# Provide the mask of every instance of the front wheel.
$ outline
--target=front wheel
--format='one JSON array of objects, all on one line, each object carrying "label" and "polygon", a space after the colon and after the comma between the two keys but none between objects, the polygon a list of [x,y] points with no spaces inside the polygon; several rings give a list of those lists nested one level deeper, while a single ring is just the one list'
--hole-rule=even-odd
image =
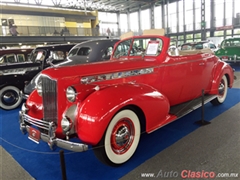
[{"label": "front wheel", "polygon": [[96,156],[99,160],[105,164],[112,166],[117,166],[122,164],[129,160],[132,156],[137,148],[138,144],[139,144],[140,136],[141,129],[139,119],[135,112],[131,111],[133,110],[126,109],[117,113],[113,118],[107,128],[105,134],[100,141],[95,147],[94,145],[94,152]]},{"label": "front wheel", "polygon": [[22,101],[22,96],[19,89],[17,87],[13,86],[7,86],[3,88],[0,91],[0,107],[6,110],[9,110],[17,108],[21,103]]},{"label": "front wheel", "polygon": [[226,76],[224,75],[221,80],[219,84],[218,92],[218,96],[216,98],[211,101],[211,102],[213,105],[217,105],[222,104],[225,100],[227,95],[228,87],[228,82]]}]

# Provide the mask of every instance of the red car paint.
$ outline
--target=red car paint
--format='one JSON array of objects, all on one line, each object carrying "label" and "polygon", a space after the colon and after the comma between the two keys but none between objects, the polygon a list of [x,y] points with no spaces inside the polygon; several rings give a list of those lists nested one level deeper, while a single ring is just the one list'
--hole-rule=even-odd
[{"label": "red car paint", "polygon": [[[217,58],[214,54],[208,53],[204,53],[182,56],[172,56],[167,53],[170,43],[170,39],[164,36],[148,35],[142,36],[135,36],[121,41],[116,44],[114,49],[113,54],[120,43],[130,39],[132,43],[127,55],[116,58],[112,55],[110,61],[66,67],[62,67],[46,69],[41,73],[57,81],[58,121],[58,125],[56,131],[56,136],[60,137],[64,136],[61,126],[62,117],[66,114],[69,108],[73,106],[77,107],[74,116],[75,120],[75,131],[78,137],[86,144],[96,145],[102,137],[107,127],[111,120],[118,111],[128,106],[133,106],[143,113],[146,125],[145,131],[149,133],[179,118],[169,113],[170,107],[196,98],[200,96],[203,88],[206,94],[218,94],[218,86],[222,76],[225,75],[228,79],[228,86],[232,88],[233,80],[233,71],[231,67]],[[133,40],[140,38],[158,38],[162,40],[163,44],[160,54],[155,56],[146,55],[142,56],[130,56],[129,54],[133,45]],[[41,98],[35,90],[30,96],[26,103],[28,110],[28,115],[35,118],[43,119],[42,102]],[[139,74],[104,80],[98,80],[96,77],[109,75],[118,76],[118,74],[141,70],[147,70],[152,68],[152,72]],[[66,90],[68,86],[73,86],[78,92],[75,102],[69,102],[66,97]],[[94,82],[90,82],[86,84],[81,83],[82,78],[91,76],[95,78]]]}]

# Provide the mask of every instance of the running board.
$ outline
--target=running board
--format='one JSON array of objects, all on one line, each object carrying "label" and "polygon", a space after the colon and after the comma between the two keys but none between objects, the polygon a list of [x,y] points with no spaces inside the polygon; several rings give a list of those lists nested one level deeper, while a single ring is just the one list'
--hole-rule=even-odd
[{"label": "running board", "polygon": [[[198,97],[200,98],[197,98],[193,100],[188,101],[184,103],[170,107],[170,114],[177,116],[177,119],[181,118],[183,116],[202,106],[202,97]],[[204,98],[204,104],[208,103],[209,102],[217,97],[217,95],[205,95]]]}]

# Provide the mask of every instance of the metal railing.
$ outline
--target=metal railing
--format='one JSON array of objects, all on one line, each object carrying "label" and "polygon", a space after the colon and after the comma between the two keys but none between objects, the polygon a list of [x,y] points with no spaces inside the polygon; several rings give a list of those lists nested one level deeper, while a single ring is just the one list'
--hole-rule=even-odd
[{"label": "metal railing", "polygon": [[[34,26],[17,26],[17,28],[16,29],[18,33],[17,36],[108,36],[119,37],[121,34],[119,30],[115,31],[117,30],[112,29],[110,33],[107,33],[106,29],[88,28],[73,28],[75,27],[66,28],[66,29],[62,27],[50,27],[44,26],[46,27]],[[12,36],[12,35],[8,26],[0,26],[0,36]]]}]

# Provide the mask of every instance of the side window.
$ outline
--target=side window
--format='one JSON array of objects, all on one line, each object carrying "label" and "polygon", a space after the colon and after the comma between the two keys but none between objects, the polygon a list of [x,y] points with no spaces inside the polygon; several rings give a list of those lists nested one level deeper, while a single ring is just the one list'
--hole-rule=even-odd
[{"label": "side window", "polygon": [[51,57],[55,60],[64,60],[65,58],[65,53],[62,51],[51,51],[50,53],[50,57]]},{"label": "side window", "polygon": [[210,49],[216,49],[216,46],[214,44],[210,44]]},{"label": "side window", "polygon": [[128,40],[124,41],[119,44],[118,45],[115,50],[113,57],[116,58],[118,58],[122,56],[127,56],[128,54],[128,52],[130,48],[131,40]]},{"label": "side window", "polygon": [[81,47],[77,53],[77,55],[84,56],[88,56],[90,54],[91,50],[89,47]]},{"label": "side window", "polygon": [[112,45],[111,47],[109,47],[105,50],[103,56],[102,54],[102,59],[107,60],[109,60],[113,50],[113,49]]},{"label": "side window", "polygon": [[43,61],[45,59],[46,53],[45,51],[35,51],[31,54],[31,58],[30,56],[32,62],[41,61]]},{"label": "side window", "polygon": [[3,57],[0,57],[0,64],[4,64],[5,62],[5,56],[1,56]]},{"label": "side window", "polygon": [[78,50],[79,50],[79,48],[75,48],[73,49],[68,53],[68,57],[70,57],[76,55]]},{"label": "side window", "polygon": [[25,58],[24,54],[17,54],[18,62],[25,62],[26,61]]},{"label": "side window", "polygon": [[14,54],[9,54],[11,55],[6,55],[6,62],[9,63],[16,63],[17,61]]}]

